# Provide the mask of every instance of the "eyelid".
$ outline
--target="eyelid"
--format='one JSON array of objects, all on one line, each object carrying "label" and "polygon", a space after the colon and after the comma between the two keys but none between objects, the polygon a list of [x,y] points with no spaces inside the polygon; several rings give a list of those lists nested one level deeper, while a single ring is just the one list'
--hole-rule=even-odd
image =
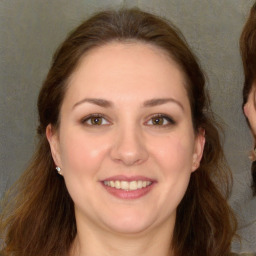
[{"label": "eyelid", "polygon": [[[111,124],[111,120],[110,122],[109,119],[104,115],[100,113],[92,113],[94,114],[90,114],[86,116],[81,119],[81,123],[88,126],[104,126],[109,125]],[[87,121],[91,119],[92,118],[101,118],[107,121],[107,124],[105,124],[95,125],[86,123]]]},{"label": "eyelid", "polygon": [[[158,128],[174,125],[176,124],[176,122],[170,115],[158,113],[156,114],[154,114],[148,117],[144,123],[145,125],[149,126],[160,127]],[[111,125],[112,123],[106,116],[100,113],[94,113],[86,116],[81,119],[81,123],[88,126],[104,126]],[[103,119],[108,123],[96,125],[87,123],[87,121],[91,119],[92,118],[101,118]],[[168,123],[156,125],[152,124],[147,124],[154,118],[162,118],[166,120],[164,121]]]},{"label": "eyelid", "polygon": [[[145,124],[149,126],[159,127],[161,127],[159,128],[168,126],[172,125],[175,125],[176,123],[176,122],[170,115],[158,113],[159,114],[150,115],[152,116],[148,117],[145,123]],[[162,118],[166,120],[167,120],[168,123],[166,124],[158,125],[148,124],[146,124],[154,118]]]}]

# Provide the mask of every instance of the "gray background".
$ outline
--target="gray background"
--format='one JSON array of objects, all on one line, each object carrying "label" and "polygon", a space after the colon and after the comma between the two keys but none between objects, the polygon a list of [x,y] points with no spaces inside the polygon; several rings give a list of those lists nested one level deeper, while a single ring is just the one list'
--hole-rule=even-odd
[{"label": "gray background", "polygon": [[243,75],[238,42],[241,30],[253,1],[249,0],[145,0],[138,1],[104,0],[54,0],[50,1],[40,0],[0,0],[0,120],[0,198],[4,192],[19,176],[27,165],[35,145],[35,130],[37,123],[36,100],[39,89],[49,67],[52,55],[58,45],[65,37],[67,33],[92,13],[107,7],[136,6],[166,17],[172,21],[181,29],[192,48],[199,58],[208,78],[208,85],[212,98],[213,109],[225,123],[225,151],[234,175],[234,188],[230,203],[237,213],[239,220],[239,233],[242,238],[242,246],[235,241],[233,247],[236,252],[256,251],[256,198],[252,199],[249,187],[250,183],[250,165],[247,155],[252,146],[252,141],[241,110],[241,95],[243,80]]}]

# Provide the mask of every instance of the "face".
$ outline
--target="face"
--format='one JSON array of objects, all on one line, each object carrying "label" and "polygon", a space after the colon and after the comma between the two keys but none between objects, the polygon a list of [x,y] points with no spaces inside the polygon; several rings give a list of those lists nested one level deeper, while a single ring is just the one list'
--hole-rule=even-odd
[{"label": "face", "polygon": [[148,231],[168,225],[173,226],[175,221],[176,209],[186,191],[191,174],[198,166],[203,152],[204,138],[203,134],[195,135],[192,124],[190,104],[185,87],[185,80],[182,73],[174,62],[161,50],[153,46],[141,43],[112,43],[93,50],[85,56],[72,76],[60,111],[60,126],[57,132],[49,125],[47,129],[47,134],[55,164],[61,167],[63,176],[68,190],[74,202],[77,225],[83,225],[120,233],[135,233]]},{"label": "face", "polygon": [[244,106],[244,112],[246,116],[248,119],[252,133],[255,139],[256,135],[256,84],[254,81],[254,85],[253,83],[252,88],[248,96],[248,99],[245,105]]}]

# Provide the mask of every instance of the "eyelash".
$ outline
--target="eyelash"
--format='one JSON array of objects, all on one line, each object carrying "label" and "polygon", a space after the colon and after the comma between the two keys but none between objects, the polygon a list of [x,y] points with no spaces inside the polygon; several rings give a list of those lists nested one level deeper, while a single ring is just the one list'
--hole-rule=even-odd
[{"label": "eyelash", "polygon": [[[144,124],[148,126],[154,126],[158,128],[163,127],[172,126],[170,125],[175,125],[176,123],[170,116],[163,114],[155,114],[149,118]],[[81,122],[83,124],[89,126],[102,126],[109,125],[112,123],[106,119],[103,114],[90,114],[82,119]],[[102,119],[101,120],[99,124],[93,124],[92,122],[92,118],[98,119]],[[153,124],[153,119],[155,119],[155,121],[160,120],[160,124]],[[87,122],[90,121],[90,124]],[[151,124],[148,123],[151,121]],[[162,124],[161,122],[162,120]],[[103,121],[103,125],[102,123]]]},{"label": "eyelash", "polygon": [[[81,123],[86,125],[89,126],[96,126],[109,125],[110,123],[111,122],[107,120],[104,116],[105,115],[99,114],[91,114],[85,117],[81,120]],[[105,120],[106,123],[107,121],[107,124],[101,124],[103,123],[97,124],[92,124],[92,118],[98,119]],[[91,120],[91,124],[86,123],[90,120]]]},{"label": "eyelash", "polygon": [[[176,123],[170,116],[163,114],[156,114],[152,116],[151,116],[149,120],[145,122],[146,124],[146,125],[151,126],[156,126],[158,128],[165,127],[173,125],[177,124]],[[153,119],[157,120],[158,119],[163,119],[163,124],[147,124],[150,120],[152,122]],[[167,123],[164,123],[165,122]]]}]

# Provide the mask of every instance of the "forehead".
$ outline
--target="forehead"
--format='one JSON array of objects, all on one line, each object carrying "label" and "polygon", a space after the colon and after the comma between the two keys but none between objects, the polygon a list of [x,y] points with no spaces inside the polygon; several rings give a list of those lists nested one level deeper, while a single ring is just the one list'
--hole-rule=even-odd
[{"label": "forehead", "polygon": [[[77,66],[73,74],[74,75],[82,66],[90,64],[94,64],[96,61],[99,68],[103,66],[111,63],[113,65],[117,63],[119,64],[121,63],[124,65],[133,64],[135,69],[143,60],[148,59],[154,60],[155,62],[167,65],[171,65],[178,69],[182,72],[179,66],[171,57],[169,53],[165,50],[155,45],[138,41],[130,40],[132,41],[116,41],[110,42],[101,46],[95,47],[90,50],[83,55],[79,61]],[[147,68],[151,67],[147,64]],[[151,63],[153,66],[154,62]]]},{"label": "forehead", "polygon": [[138,42],[111,42],[111,43],[95,48],[82,57],[76,69],[69,80],[68,94],[76,93],[78,95],[89,94],[85,96],[93,96],[104,93],[105,97],[113,97],[114,92],[119,93],[120,96],[127,92],[134,97],[138,91],[144,91],[144,97],[151,97],[154,95],[161,97],[166,96],[170,91],[178,97],[185,94],[187,98],[187,93],[185,87],[185,77],[179,67],[170,57],[167,52],[155,46],[149,44]]}]

